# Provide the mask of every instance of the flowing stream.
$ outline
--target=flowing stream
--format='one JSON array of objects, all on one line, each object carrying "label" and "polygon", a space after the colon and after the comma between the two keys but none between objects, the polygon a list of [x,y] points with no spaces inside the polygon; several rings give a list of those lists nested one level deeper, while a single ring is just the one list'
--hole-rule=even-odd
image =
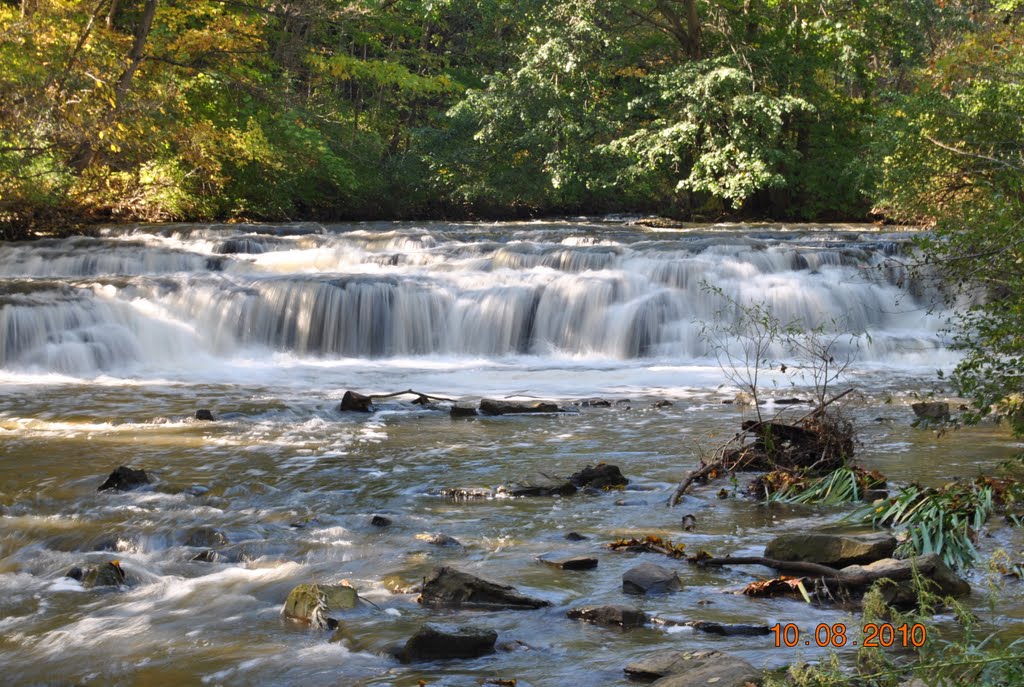
[{"label": "flowing stream", "polygon": [[[697,488],[674,510],[664,506],[669,493],[705,450],[731,435],[753,410],[732,404],[743,346],[728,334],[745,306],[763,303],[781,323],[820,329],[849,368],[833,387],[859,389],[850,411],[861,432],[860,460],[898,483],[940,484],[1012,458],[1022,447],[1000,430],[987,425],[941,437],[911,427],[910,402],[936,385],[935,371],[956,364],[942,332],[947,317],[934,293],[903,268],[908,234],[860,226],[706,226],[656,231],[614,220],[496,224],[190,225],[114,228],[92,237],[0,245],[0,654],[7,684],[278,685],[318,682],[342,685],[480,685],[488,678],[519,679],[519,685],[627,685],[621,667],[653,648],[721,648],[768,668],[824,655],[817,647],[775,648],[771,636],[724,638],[659,625],[621,633],[569,620],[565,611],[584,604],[629,603],[669,619],[769,623],[857,623],[849,612],[786,599],[752,599],[732,593],[768,569],[701,570],[649,554],[614,553],[601,546],[616,537],[651,533],[718,554],[757,554],[776,533],[839,527],[845,509],[769,506],[744,495],[745,478]],[[512,585],[553,605],[537,611],[436,611],[417,606],[415,594],[392,594],[385,580],[394,575],[410,586],[444,563]],[[552,399],[573,411],[555,415],[463,419],[398,400],[383,401],[371,415],[338,411],[343,392],[383,393],[411,389],[449,398],[514,397]],[[446,487],[496,487],[543,471],[563,476],[600,461],[617,464],[632,482],[625,491],[554,498],[451,500],[438,493]],[[473,660],[402,665],[385,653],[426,620],[440,619],[498,630],[501,651]],[[295,584],[345,579],[370,603],[344,616],[345,640],[283,620],[280,605]],[[621,574],[642,560],[677,566],[686,588],[673,595],[630,598],[621,592]],[[770,399],[807,396],[809,379],[791,351],[779,343],[768,354],[781,363],[759,379]],[[1009,587],[995,611],[986,605],[984,572],[974,572],[972,604],[996,627],[1024,620],[1023,594]],[[70,568],[119,559],[131,586],[88,590],[64,575]],[[192,560],[202,549],[184,544],[191,529],[206,525],[221,529],[231,542],[215,563]],[[97,492],[97,487],[118,464],[146,469],[153,486],[129,493]],[[594,571],[558,571],[535,560],[551,550],[597,555]],[[994,526],[982,552],[1021,546],[1019,531]],[[450,534],[463,546],[435,547],[417,534]],[[609,408],[573,404],[594,396],[615,401]],[[216,423],[192,419],[199,407],[213,410]],[[374,513],[392,519],[389,528],[370,525]],[[682,531],[682,514],[696,517],[694,531]],[[568,542],[570,530],[590,538]]]}]

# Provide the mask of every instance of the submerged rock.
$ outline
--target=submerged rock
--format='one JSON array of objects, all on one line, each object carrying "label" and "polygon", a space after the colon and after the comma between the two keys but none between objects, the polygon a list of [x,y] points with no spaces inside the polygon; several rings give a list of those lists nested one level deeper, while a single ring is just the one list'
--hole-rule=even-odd
[{"label": "submerged rock", "polygon": [[599,489],[611,487],[625,486],[630,481],[622,475],[618,466],[601,463],[595,466],[588,466],[570,476],[569,481],[578,488],[591,487]]},{"label": "submerged rock", "polygon": [[403,663],[444,659],[473,658],[494,653],[498,633],[493,630],[467,626],[458,626],[436,623],[426,623],[409,639],[401,650],[397,652],[397,656]]},{"label": "submerged rock", "polygon": [[454,487],[452,488],[444,488],[439,491],[440,496],[457,501],[481,500],[493,498],[494,494],[492,490],[486,488],[472,487]]},{"label": "submerged rock", "polygon": [[651,407],[658,409],[669,407],[671,407],[675,404],[671,401],[667,400],[660,400],[653,403]]},{"label": "submerged rock", "polygon": [[512,483],[508,486],[499,488],[499,493],[506,493],[514,497],[563,496],[573,495],[578,490],[569,480],[552,476],[539,471],[535,476]]},{"label": "submerged rock", "polygon": [[712,650],[691,652],[673,651],[660,651],[649,655],[636,662],[627,665],[624,670],[629,677],[636,679],[657,679],[651,684],[660,687],[705,687],[712,684],[716,687],[745,687],[749,684],[760,684],[761,673],[750,664],[743,660],[717,651]]},{"label": "submerged rock", "polygon": [[376,514],[371,517],[370,524],[375,527],[384,528],[389,526],[393,523],[391,519],[382,515]]},{"label": "submerged rock", "polygon": [[583,556],[554,553],[548,553],[538,556],[539,561],[553,567],[565,570],[589,570],[598,567],[598,559],[590,556]]},{"label": "submerged rock", "polygon": [[640,627],[646,625],[649,619],[647,615],[639,609],[630,606],[617,604],[611,605],[575,608],[567,612],[567,617],[598,625],[626,628]]},{"label": "submerged rock", "polygon": [[612,402],[606,399],[600,398],[590,398],[577,403],[582,407],[601,407],[606,408],[612,406]]},{"label": "submerged rock", "polygon": [[482,399],[479,405],[479,413],[488,416],[497,416],[509,414],[544,413],[558,413],[563,411],[556,403],[548,401],[520,401],[489,399]]},{"label": "submerged rock", "polygon": [[676,592],[682,590],[682,583],[676,572],[668,568],[648,562],[646,562],[626,571],[622,577],[623,593],[642,595]]},{"label": "submerged rock", "polygon": [[203,421],[217,421],[213,413],[210,409],[202,408],[195,411],[194,417],[196,420]]},{"label": "submerged rock", "polygon": [[314,627],[321,629],[336,626],[336,622],[327,615],[333,612],[355,608],[358,602],[358,594],[354,587],[346,585],[301,584],[292,589],[287,598],[282,609],[282,614],[286,617],[310,624]]},{"label": "submerged rock", "polygon": [[710,621],[697,620],[683,623],[683,625],[690,627],[697,631],[722,636],[753,636],[768,635],[770,631],[769,625],[760,625],[737,623],[722,623]]},{"label": "submerged rock", "polygon": [[564,539],[571,541],[584,541],[590,539],[587,536],[574,531],[566,534]]},{"label": "submerged rock", "polygon": [[489,581],[447,566],[443,566],[434,569],[423,585],[419,601],[426,605],[449,607],[470,607],[520,609],[534,609],[550,605],[549,602],[524,596],[518,593],[514,587]]},{"label": "submerged rock", "polygon": [[886,533],[873,533],[857,535],[806,532],[781,535],[768,543],[764,553],[765,557],[783,561],[794,561],[811,562],[836,568],[867,563],[890,557],[897,547],[897,539]]},{"label": "submerged rock", "polygon": [[227,535],[220,529],[210,526],[200,526],[188,532],[184,545],[192,547],[197,547],[210,548],[227,545],[229,542]]},{"label": "submerged rock", "polygon": [[141,487],[151,483],[145,471],[141,469],[136,469],[125,466],[119,466],[114,470],[102,484],[98,487],[98,491],[112,490],[123,491],[127,491]]}]

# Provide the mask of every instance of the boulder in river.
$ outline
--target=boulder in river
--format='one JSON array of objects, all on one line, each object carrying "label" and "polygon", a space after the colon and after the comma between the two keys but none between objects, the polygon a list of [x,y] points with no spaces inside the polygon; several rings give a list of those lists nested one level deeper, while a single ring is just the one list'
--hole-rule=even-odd
[{"label": "boulder in river", "polygon": [[370,524],[375,527],[384,528],[389,526],[393,523],[391,519],[382,515],[376,514],[371,517]]},{"label": "boulder in river", "polygon": [[494,653],[498,633],[493,630],[468,626],[459,626],[437,623],[426,623],[409,638],[403,648],[397,652],[397,657],[404,663],[445,659],[473,658]]},{"label": "boulder in river", "polygon": [[571,475],[569,479],[572,484],[578,488],[589,487],[600,489],[611,487],[625,486],[630,481],[622,475],[619,467],[603,463],[593,466],[589,466]]},{"label": "boulder in river", "polygon": [[917,596],[912,579],[915,573],[927,583],[930,591],[940,596],[959,597],[969,595],[971,588],[969,584],[946,565],[938,554],[930,553],[906,559],[885,558],[866,565],[851,565],[841,569],[842,575],[855,575],[866,574],[876,577],[892,580],[895,584],[881,586],[883,597],[887,602],[900,608],[913,607],[917,601]]},{"label": "boulder in river", "polygon": [[136,469],[126,466],[119,466],[114,470],[102,484],[98,487],[98,491],[114,490],[121,491],[129,491],[150,484],[150,481],[145,471],[141,469]]},{"label": "boulder in river", "polygon": [[646,624],[650,618],[640,609],[626,605],[616,604],[612,605],[581,607],[573,609],[567,612],[567,617],[598,625],[626,628],[640,627]]},{"label": "boulder in river", "polygon": [[67,576],[79,580],[86,589],[111,586],[119,586],[127,584],[127,575],[117,559],[87,569],[73,568],[69,571]]},{"label": "boulder in river", "polygon": [[314,627],[321,629],[331,627],[338,623],[327,615],[333,612],[355,608],[358,602],[358,593],[353,587],[342,584],[335,585],[301,584],[292,589],[287,598],[282,609],[282,614],[286,617],[303,622],[309,623]]},{"label": "boulder in river", "polygon": [[416,539],[435,546],[439,546],[462,547],[463,545],[455,538],[449,535],[441,533],[422,533],[416,535]]},{"label": "boulder in river", "polygon": [[426,605],[448,607],[465,607],[519,609],[534,609],[550,605],[547,601],[531,598],[518,593],[514,587],[493,582],[443,565],[434,569],[423,585],[419,601]]},{"label": "boulder in river", "polygon": [[868,563],[890,557],[897,547],[897,539],[886,533],[872,533],[856,535],[809,532],[802,532],[782,535],[770,541],[765,548],[764,557],[778,560],[810,562],[836,568],[840,568],[850,565]]},{"label": "boulder in river", "polygon": [[548,401],[523,401],[488,399],[482,399],[479,405],[479,413],[488,416],[497,416],[511,414],[544,413],[558,413],[563,411],[556,403]]},{"label": "boulder in river", "polygon": [[648,562],[645,562],[626,571],[622,577],[623,592],[638,595],[668,593],[680,591],[682,587],[682,583],[676,572],[666,567]]},{"label": "boulder in river", "polygon": [[559,553],[548,553],[538,556],[538,560],[548,565],[559,569],[568,570],[589,570],[598,567],[598,560],[596,557]]},{"label": "boulder in river", "polygon": [[950,419],[950,404],[947,402],[933,402],[921,402],[913,403],[911,407],[916,417],[923,420],[938,421],[945,421]]},{"label": "boulder in river", "polygon": [[217,421],[213,413],[210,409],[202,408],[197,410],[194,415],[194,418],[199,421]]},{"label": "boulder in river", "polygon": [[757,636],[770,634],[770,629],[768,625],[764,624],[759,625],[742,623],[722,623],[711,621],[698,620],[684,622],[683,625],[690,627],[697,631],[722,636]]},{"label": "boulder in river", "polygon": [[343,396],[342,400],[339,405],[339,411],[345,411],[369,413],[373,410],[372,398],[354,391],[347,390]]},{"label": "boulder in river", "polygon": [[626,666],[624,670],[628,676],[634,679],[657,679],[651,684],[661,687],[706,687],[711,684],[717,687],[744,687],[748,684],[759,684],[761,677],[760,672],[750,664],[743,660],[715,650],[686,652],[680,651],[658,651]]},{"label": "boulder in river", "polygon": [[450,417],[475,417],[479,414],[476,406],[473,404],[458,402],[453,404],[450,410]]},{"label": "boulder in river", "polygon": [[210,548],[227,545],[229,542],[227,535],[221,530],[211,526],[205,525],[192,529],[187,533],[184,546]]},{"label": "boulder in river", "polygon": [[568,496],[574,494],[578,489],[569,480],[553,476],[539,471],[537,474],[529,478],[514,482],[505,487],[501,487],[498,491],[516,497],[561,496]]},{"label": "boulder in river", "polygon": [[607,408],[612,406],[611,401],[601,398],[592,398],[583,400],[577,403],[582,407],[598,407]]}]

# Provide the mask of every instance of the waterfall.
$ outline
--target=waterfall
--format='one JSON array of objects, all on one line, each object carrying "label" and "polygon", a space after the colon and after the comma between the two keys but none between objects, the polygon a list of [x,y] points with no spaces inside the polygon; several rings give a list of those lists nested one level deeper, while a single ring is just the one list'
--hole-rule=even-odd
[{"label": "waterfall", "polygon": [[942,349],[938,318],[926,312],[927,289],[888,259],[902,250],[903,237],[870,231],[710,229],[652,233],[623,225],[584,228],[569,223],[540,225],[388,225],[379,229],[345,227],[181,226],[156,231],[141,227],[106,231],[98,237],[0,245],[0,366],[85,374],[137,365],[187,364],[196,354],[225,357],[259,350],[330,359],[404,356],[570,356],[620,360],[650,357],[680,360],[705,360],[710,353],[700,329],[741,304],[763,303],[779,321],[854,333],[863,359],[884,362],[902,355]]}]

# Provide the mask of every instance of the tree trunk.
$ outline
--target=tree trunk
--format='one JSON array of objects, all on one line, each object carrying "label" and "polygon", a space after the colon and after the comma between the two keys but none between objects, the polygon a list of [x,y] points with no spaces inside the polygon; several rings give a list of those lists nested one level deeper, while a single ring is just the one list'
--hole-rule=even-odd
[{"label": "tree trunk", "polygon": [[142,15],[136,27],[132,47],[128,55],[128,65],[119,80],[115,92],[115,109],[119,108],[135,74],[142,61],[146,44],[158,4],[158,0],[146,0]]}]

